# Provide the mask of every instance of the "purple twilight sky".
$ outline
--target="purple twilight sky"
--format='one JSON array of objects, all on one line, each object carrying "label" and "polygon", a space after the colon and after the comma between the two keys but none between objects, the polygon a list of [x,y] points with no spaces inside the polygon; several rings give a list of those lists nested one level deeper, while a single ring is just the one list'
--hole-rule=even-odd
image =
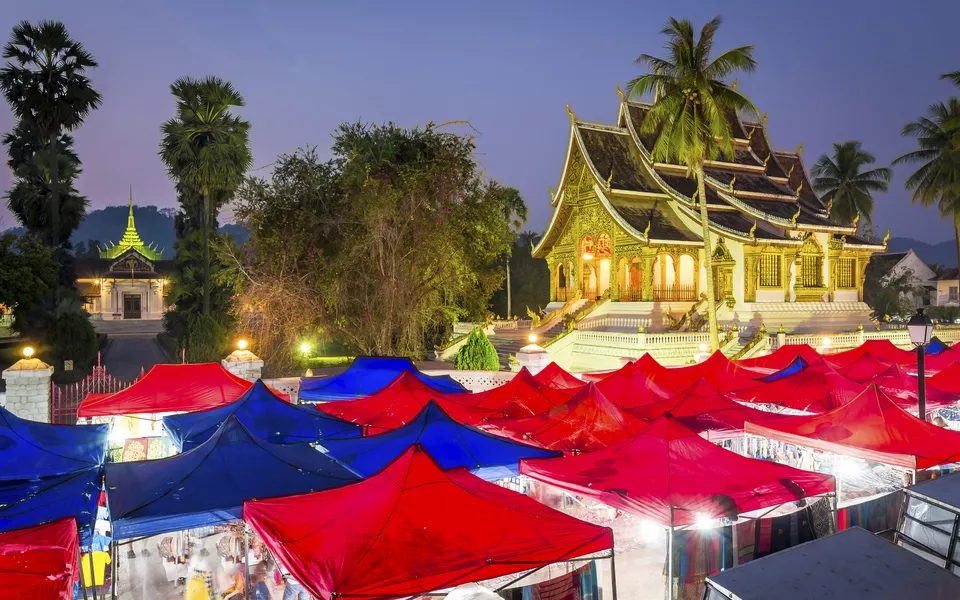
[{"label": "purple twilight sky", "polygon": [[[898,135],[901,126],[953,91],[937,75],[960,68],[960,1],[905,2],[901,0],[778,2],[739,1],[640,2],[492,1],[478,3],[275,0],[138,1],[0,0],[0,37],[5,40],[17,20],[60,19],[101,63],[92,76],[105,101],[75,136],[84,171],[78,186],[96,208],[125,202],[131,183],[137,204],[174,205],[173,189],[157,156],[160,124],[173,113],[168,87],[178,76],[215,74],[231,80],[247,99],[242,115],[251,121],[256,166],[268,165],[278,153],[317,144],[326,156],[331,132],[342,121],[393,121],[404,126],[465,119],[479,131],[479,157],[490,176],[521,189],[530,208],[528,228],[542,230],[549,216],[548,187],[557,183],[568,133],[567,101],[581,118],[610,122],[615,118],[615,87],[637,74],[632,60],[641,53],[660,54],[663,40],[658,33],[668,16],[689,17],[697,27],[720,12],[725,18],[717,48],[753,43],[760,69],[740,79],[741,88],[768,114],[773,143],[788,149],[803,141],[807,167],[835,141],[859,138],[883,165],[912,145]],[[902,185],[908,170],[898,169],[890,192],[878,198],[875,214],[878,231],[893,226],[894,234],[935,242],[951,238],[951,227],[933,210],[911,205]],[[10,130],[13,120],[5,104],[0,110],[0,133]],[[4,206],[0,211],[0,228],[16,225]],[[0,190],[9,189],[10,173],[0,166]]]}]

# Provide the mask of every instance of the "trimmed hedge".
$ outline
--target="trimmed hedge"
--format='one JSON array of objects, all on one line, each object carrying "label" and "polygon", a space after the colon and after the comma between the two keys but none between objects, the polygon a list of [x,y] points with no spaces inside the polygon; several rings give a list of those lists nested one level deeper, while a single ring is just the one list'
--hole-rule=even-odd
[{"label": "trimmed hedge", "polygon": [[463,346],[458,350],[455,360],[455,365],[458,370],[480,370],[495,371],[499,370],[499,359],[496,349],[482,330],[478,328],[472,331]]}]

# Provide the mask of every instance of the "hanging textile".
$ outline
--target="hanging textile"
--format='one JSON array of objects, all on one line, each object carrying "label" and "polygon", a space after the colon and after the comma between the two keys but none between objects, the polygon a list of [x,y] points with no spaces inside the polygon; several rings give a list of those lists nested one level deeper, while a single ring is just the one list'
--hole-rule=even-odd
[{"label": "hanging textile", "polygon": [[851,527],[860,527],[874,533],[878,533],[893,530],[897,527],[903,495],[899,490],[868,501],[841,508],[837,512],[838,529],[842,531]]},{"label": "hanging textile", "polygon": [[597,576],[595,562],[592,561],[574,571],[553,579],[528,586],[522,588],[521,596],[523,600],[599,600]]},{"label": "hanging textile", "polygon": [[[698,600],[702,598],[706,577],[733,566],[732,526],[710,529],[674,529],[672,533],[673,539],[673,579],[671,583],[674,589],[674,597],[678,600]],[[665,563],[664,574],[669,573]]]}]

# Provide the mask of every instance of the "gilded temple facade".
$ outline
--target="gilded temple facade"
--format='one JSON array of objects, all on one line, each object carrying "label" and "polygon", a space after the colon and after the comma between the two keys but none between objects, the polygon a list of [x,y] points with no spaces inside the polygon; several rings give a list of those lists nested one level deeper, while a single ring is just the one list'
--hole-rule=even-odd
[{"label": "gilded temple facade", "polygon": [[863,302],[863,280],[870,255],[884,251],[886,242],[857,238],[857,225],[832,221],[829,208],[813,192],[802,159],[802,144],[792,151],[775,150],[768,138],[765,116],[757,123],[729,114],[736,155],[707,163],[705,184],[712,248],[704,249],[695,181],[682,166],[652,161],[653,136],[640,134],[640,125],[650,105],[628,101],[620,89],[616,123],[606,124],[582,121],[568,108],[571,123],[567,152],[559,185],[552,196],[553,216],[533,255],[546,260],[551,273],[551,311],[563,305],[609,299],[590,316],[600,329],[636,330],[637,323],[653,331],[692,327],[706,291],[705,250],[711,252],[719,320],[725,325],[783,327],[790,331],[841,330],[869,322],[869,310]]}]

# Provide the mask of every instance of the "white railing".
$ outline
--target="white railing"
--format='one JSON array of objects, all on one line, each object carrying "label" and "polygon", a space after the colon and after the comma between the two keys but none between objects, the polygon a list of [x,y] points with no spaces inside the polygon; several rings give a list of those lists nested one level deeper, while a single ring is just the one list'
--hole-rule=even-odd
[{"label": "white railing", "polygon": [[585,319],[577,324],[578,329],[584,331],[588,331],[600,329],[620,329],[632,331],[638,331],[640,327],[648,328],[652,326],[653,320],[648,317],[636,317],[608,315]]},{"label": "white railing", "polygon": [[474,392],[485,391],[499,386],[511,380],[516,374],[509,371],[474,371],[449,369],[451,370],[427,370],[423,371],[424,374],[433,376],[440,375],[447,375],[462,385],[468,390]]},{"label": "white railing", "polygon": [[298,377],[287,377],[285,378],[263,379],[264,384],[273,389],[282,393],[287,394],[290,398],[291,403],[295,404],[299,404],[299,392],[302,380]]}]

